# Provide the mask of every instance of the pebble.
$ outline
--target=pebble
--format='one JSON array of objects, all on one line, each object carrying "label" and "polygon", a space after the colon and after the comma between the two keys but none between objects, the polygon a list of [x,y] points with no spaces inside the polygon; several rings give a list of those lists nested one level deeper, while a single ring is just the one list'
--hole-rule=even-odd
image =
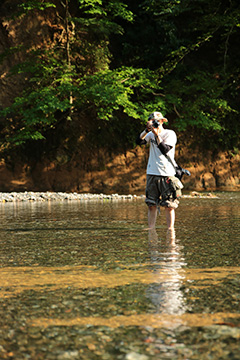
[{"label": "pebble", "polygon": [[60,354],[57,358],[59,360],[70,360],[79,359],[79,354],[77,350],[72,350],[74,351],[66,351]]},{"label": "pebble", "polygon": [[131,352],[127,354],[125,358],[125,360],[148,360],[149,358],[149,357],[143,354],[140,354],[135,352]]},{"label": "pebble", "polygon": [[100,194],[93,194],[89,193],[81,194],[74,192],[75,193],[57,192],[25,192],[20,192],[0,193],[0,203],[13,202],[26,202],[28,201],[33,202],[56,201],[73,201],[80,200],[78,201],[101,200],[133,200],[146,197],[143,195],[138,196],[129,194],[127,195],[111,194],[112,195]]}]

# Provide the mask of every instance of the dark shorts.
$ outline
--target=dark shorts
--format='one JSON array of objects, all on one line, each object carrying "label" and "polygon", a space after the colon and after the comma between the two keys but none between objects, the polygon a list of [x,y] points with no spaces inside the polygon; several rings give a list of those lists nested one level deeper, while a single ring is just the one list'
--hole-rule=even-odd
[{"label": "dark shorts", "polygon": [[160,205],[160,206],[172,208],[177,208],[179,203],[179,202],[174,195],[174,191],[173,190],[170,182],[169,181],[169,177],[166,176],[148,175],[147,176],[146,193],[146,197],[145,201],[148,206]]}]

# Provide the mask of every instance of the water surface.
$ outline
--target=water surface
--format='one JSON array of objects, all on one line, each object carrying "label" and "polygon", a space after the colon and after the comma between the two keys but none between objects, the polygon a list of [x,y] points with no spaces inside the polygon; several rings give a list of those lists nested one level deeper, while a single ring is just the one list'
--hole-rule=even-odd
[{"label": "water surface", "polygon": [[146,231],[147,219],[147,208],[143,200],[119,201],[93,201],[26,203],[12,203],[0,204],[1,223],[0,230],[1,249],[0,254],[0,299],[1,305],[0,358],[7,359],[143,359],[239,359],[240,317],[239,311],[240,259],[240,210],[239,205],[240,193],[219,193],[217,198],[183,198],[176,214],[176,240],[167,233],[164,211],[158,218],[156,231]]}]

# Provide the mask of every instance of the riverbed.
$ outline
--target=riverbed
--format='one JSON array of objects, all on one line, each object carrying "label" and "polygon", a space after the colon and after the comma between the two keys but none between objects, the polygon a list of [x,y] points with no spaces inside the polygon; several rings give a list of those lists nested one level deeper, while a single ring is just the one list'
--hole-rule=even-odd
[{"label": "riverbed", "polygon": [[183,197],[176,212],[175,237],[167,232],[164,211],[158,216],[156,231],[147,231],[147,208],[142,197],[114,200],[110,198],[69,201],[17,201],[0,203],[1,220],[0,285],[1,316],[0,321],[0,359],[62,360],[67,359],[117,359],[122,360],[173,359],[239,359],[240,321],[239,291],[240,281],[240,206],[240,193],[222,192],[213,197]]}]

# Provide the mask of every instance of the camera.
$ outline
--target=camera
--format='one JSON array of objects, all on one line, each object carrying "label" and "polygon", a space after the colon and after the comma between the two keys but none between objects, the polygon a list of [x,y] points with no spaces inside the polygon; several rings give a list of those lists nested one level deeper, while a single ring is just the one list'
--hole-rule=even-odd
[{"label": "camera", "polygon": [[155,112],[155,113],[150,114],[148,118],[148,122],[151,122],[151,126],[155,128],[158,128],[159,126],[160,125],[158,120],[160,120],[160,118],[158,119],[157,117],[157,120],[155,116],[158,115],[162,117],[162,114],[160,113]]},{"label": "camera", "polygon": [[152,122],[152,126],[155,128],[158,128],[160,124],[159,123],[158,121],[154,119]]}]

